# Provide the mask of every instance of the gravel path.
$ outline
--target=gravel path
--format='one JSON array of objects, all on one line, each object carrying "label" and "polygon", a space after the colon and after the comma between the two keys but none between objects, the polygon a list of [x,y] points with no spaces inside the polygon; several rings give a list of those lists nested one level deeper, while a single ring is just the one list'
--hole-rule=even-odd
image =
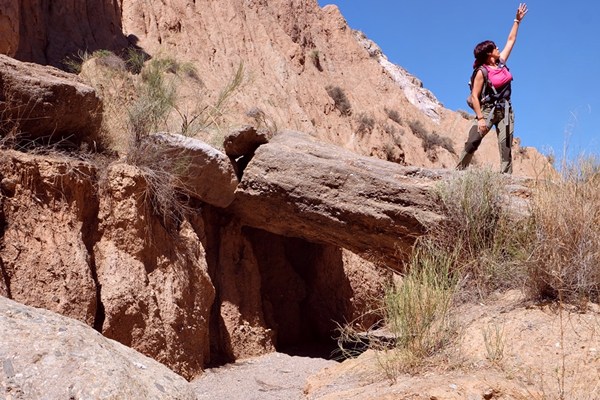
[{"label": "gravel path", "polygon": [[236,363],[213,369],[208,369],[198,378],[192,382],[193,389],[197,396],[198,400],[212,399],[229,400],[298,400],[305,399],[304,391],[307,378],[326,367],[336,365],[338,362],[316,358],[292,356],[280,353],[272,353],[267,355],[255,358],[243,360]]}]

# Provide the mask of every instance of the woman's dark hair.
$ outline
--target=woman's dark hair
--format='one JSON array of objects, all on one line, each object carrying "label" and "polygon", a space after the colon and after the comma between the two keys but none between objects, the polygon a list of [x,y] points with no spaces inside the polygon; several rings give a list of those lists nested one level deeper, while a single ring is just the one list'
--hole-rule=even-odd
[{"label": "woman's dark hair", "polygon": [[478,68],[480,66],[484,64],[489,54],[496,48],[496,44],[491,40],[487,40],[480,43],[475,46],[474,51],[475,60],[473,66],[474,68]]}]

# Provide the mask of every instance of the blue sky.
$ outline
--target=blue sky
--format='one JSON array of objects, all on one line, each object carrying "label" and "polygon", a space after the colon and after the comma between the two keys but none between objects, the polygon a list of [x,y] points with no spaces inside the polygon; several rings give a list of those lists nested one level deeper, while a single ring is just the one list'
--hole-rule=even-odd
[{"label": "blue sky", "polygon": [[[522,145],[535,147],[547,155],[551,150],[560,161],[566,145],[568,158],[582,154],[600,155],[600,31],[594,24],[600,13],[600,3],[596,0],[573,0],[569,2],[550,0],[533,0],[527,2],[529,11],[521,24],[516,45],[507,63],[514,77],[512,99],[515,110],[515,135],[521,138]],[[469,110],[465,102],[468,91],[467,83],[471,73],[474,46],[484,40],[493,40],[502,48],[510,30],[519,2],[505,1],[486,2],[470,0],[453,1],[435,0],[400,1],[396,0],[318,0],[320,6],[336,4],[352,29],[360,30],[380,46],[390,61],[403,67],[422,81],[447,108],[454,110]]]}]

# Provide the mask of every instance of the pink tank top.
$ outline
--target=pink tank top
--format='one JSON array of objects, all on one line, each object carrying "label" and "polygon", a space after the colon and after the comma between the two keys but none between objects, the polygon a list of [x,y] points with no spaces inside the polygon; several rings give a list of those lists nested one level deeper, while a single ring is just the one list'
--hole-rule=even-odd
[{"label": "pink tank top", "polygon": [[488,72],[488,79],[496,89],[501,88],[513,79],[512,75],[508,69],[504,64],[499,64],[502,66],[498,68],[492,68],[487,65],[484,65]]}]

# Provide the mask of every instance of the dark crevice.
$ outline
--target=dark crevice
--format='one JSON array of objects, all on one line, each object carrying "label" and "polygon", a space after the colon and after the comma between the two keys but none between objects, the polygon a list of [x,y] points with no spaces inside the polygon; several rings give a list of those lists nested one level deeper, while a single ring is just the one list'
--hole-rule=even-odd
[{"label": "dark crevice", "polygon": [[277,351],[292,355],[330,359],[339,359],[339,354],[336,338],[338,326],[346,321],[350,308],[350,299],[353,293],[343,268],[342,251],[334,246],[312,243],[302,239],[285,237],[246,227],[243,232],[251,239],[260,266],[262,301],[272,305],[270,315],[267,319],[278,332],[276,346]]},{"label": "dark crevice", "polygon": [[96,196],[93,198],[92,207],[84,213],[83,217],[82,232],[82,241],[86,247],[89,259],[88,263],[95,288],[96,304],[93,328],[97,331],[101,333],[103,332],[103,325],[106,317],[105,312],[105,308],[102,301],[102,288],[98,278],[96,262],[95,260],[94,245],[99,241],[100,235],[98,225],[99,201],[98,195],[96,192]]},{"label": "dark crevice", "polygon": [[220,312],[221,301],[219,267],[220,227],[227,223],[226,217],[210,206],[205,206],[202,210],[201,217],[204,223],[204,235],[201,233],[197,236],[204,237],[203,243],[206,253],[207,271],[212,282],[215,288],[215,297],[210,312],[209,328],[210,334],[210,355],[205,367],[210,368],[219,367],[234,361],[227,353],[226,346],[222,338],[225,333]]},{"label": "dark crevice", "polygon": [[[0,184],[0,279],[2,279],[2,282],[6,291],[6,296],[11,299],[12,299],[10,283],[10,278],[4,266],[3,260],[1,255],[1,251],[3,247],[4,237],[7,227],[6,215],[5,215],[3,207],[3,189]],[[0,175],[0,183],[2,180],[2,175]]]},{"label": "dark crevice", "polygon": [[6,297],[10,299],[12,299],[11,289],[10,282],[10,278],[7,273],[4,266],[2,258],[0,256],[0,273],[3,284],[6,291]]}]

